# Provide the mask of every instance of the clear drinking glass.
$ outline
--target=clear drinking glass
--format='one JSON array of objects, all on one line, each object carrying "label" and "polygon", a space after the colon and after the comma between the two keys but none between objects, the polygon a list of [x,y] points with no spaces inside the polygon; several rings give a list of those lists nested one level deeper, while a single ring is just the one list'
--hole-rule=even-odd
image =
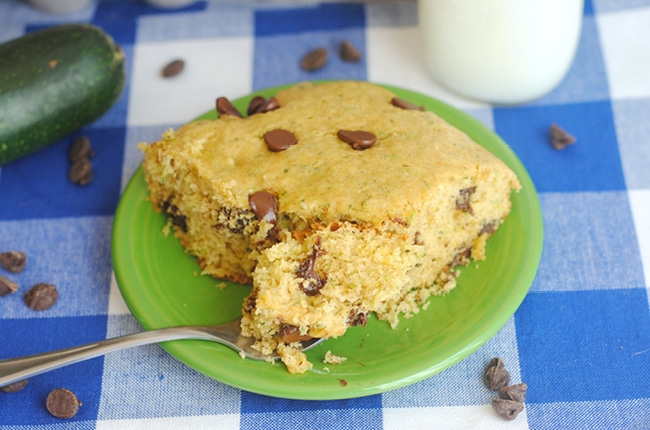
[{"label": "clear drinking glass", "polygon": [[573,61],[581,33],[583,10],[583,0],[418,0],[419,26],[426,65],[435,80],[452,91],[467,97],[496,104],[514,104],[527,102],[540,97],[551,91],[563,80]]}]

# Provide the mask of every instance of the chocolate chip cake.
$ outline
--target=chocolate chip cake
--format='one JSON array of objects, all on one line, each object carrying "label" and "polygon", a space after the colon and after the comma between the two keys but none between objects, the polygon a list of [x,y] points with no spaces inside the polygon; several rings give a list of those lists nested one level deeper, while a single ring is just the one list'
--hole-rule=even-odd
[{"label": "chocolate chip cake", "polygon": [[165,133],[160,141],[141,146],[145,156],[143,165],[153,207],[167,214],[175,234],[185,248],[197,258],[204,274],[254,286],[243,304],[242,332],[257,339],[256,347],[264,353],[278,352],[291,373],[303,373],[312,366],[297,348],[297,342],[310,337],[326,338],[342,336],[348,327],[365,324],[369,312],[395,327],[400,316],[409,317],[421,310],[430,296],[446,293],[456,286],[457,266],[485,258],[485,243],[507,216],[511,207],[510,194],[521,187],[514,173],[496,157],[436,115],[399,98],[386,89],[366,82],[340,81],[328,83],[296,85],[268,99],[254,97],[243,116],[224,96],[216,100],[220,119],[196,121]]}]

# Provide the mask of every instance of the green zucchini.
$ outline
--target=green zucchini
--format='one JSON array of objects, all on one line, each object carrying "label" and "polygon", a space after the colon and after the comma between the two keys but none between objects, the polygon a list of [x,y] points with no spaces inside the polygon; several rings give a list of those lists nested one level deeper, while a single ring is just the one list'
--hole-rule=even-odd
[{"label": "green zucchini", "polygon": [[96,26],[85,24],[66,24],[55,26],[23,36],[0,45],[0,166],[37,150],[98,119],[117,101],[125,85],[125,58],[122,50],[109,35]]}]

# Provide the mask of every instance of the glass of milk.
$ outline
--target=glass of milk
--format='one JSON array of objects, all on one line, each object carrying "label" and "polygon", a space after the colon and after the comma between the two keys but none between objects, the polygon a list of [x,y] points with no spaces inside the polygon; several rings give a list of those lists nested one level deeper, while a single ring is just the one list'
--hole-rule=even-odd
[{"label": "glass of milk", "polygon": [[516,104],[531,101],[548,93],[562,81],[573,62],[581,31],[583,11],[583,0],[418,0],[419,27],[426,66],[436,81],[454,92],[467,97],[495,104]]}]

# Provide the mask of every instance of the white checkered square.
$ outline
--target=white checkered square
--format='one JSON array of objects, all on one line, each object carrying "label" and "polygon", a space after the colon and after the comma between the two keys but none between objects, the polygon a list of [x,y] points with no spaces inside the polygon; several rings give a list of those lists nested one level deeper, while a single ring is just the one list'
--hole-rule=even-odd
[{"label": "white checkered square", "polygon": [[479,430],[500,430],[504,429],[523,430],[529,428],[525,409],[512,421],[506,421],[498,416],[489,404],[483,405],[456,407],[452,406],[444,407],[404,408],[388,408],[383,410],[384,430],[429,430],[433,429],[458,430],[474,429]]},{"label": "white checkered square", "polygon": [[650,288],[650,189],[644,190],[633,190],[629,192],[629,197],[640,250],[645,279],[645,284],[646,288]]},{"label": "white checkered square", "polygon": [[181,429],[202,430],[239,430],[239,426],[240,418],[239,414],[225,414],[223,415],[216,415],[177,417],[149,418],[122,420],[101,420],[96,423],[95,430],[177,430]]},{"label": "white checkered square", "polygon": [[650,97],[650,60],[650,24],[650,8],[644,8],[620,12],[602,14],[597,17],[604,58],[610,86],[611,97],[614,99]]},{"label": "white checkered square", "polygon": [[110,315],[130,315],[131,313],[122,296],[117,283],[114,273],[112,274],[111,280],[109,296],[108,313]]},{"label": "white checkered square", "polygon": [[[249,37],[233,37],[233,38],[186,40],[162,43],[139,43],[134,49],[128,120],[129,126],[157,125],[169,125],[187,122],[213,108],[217,97],[224,96],[234,98],[251,93],[251,88],[253,39]],[[182,59],[186,62],[183,72],[171,78],[162,78],[161,71],[164,66],[175,59]]]},{"label": "white checkered square", "polygon": [[640,99],[612,100],[612,105],[619,149],[627,189],[650,189],[650,171],[647,164],[650,159],[650,145],[648,141],[650,134],[650,98]]}]

